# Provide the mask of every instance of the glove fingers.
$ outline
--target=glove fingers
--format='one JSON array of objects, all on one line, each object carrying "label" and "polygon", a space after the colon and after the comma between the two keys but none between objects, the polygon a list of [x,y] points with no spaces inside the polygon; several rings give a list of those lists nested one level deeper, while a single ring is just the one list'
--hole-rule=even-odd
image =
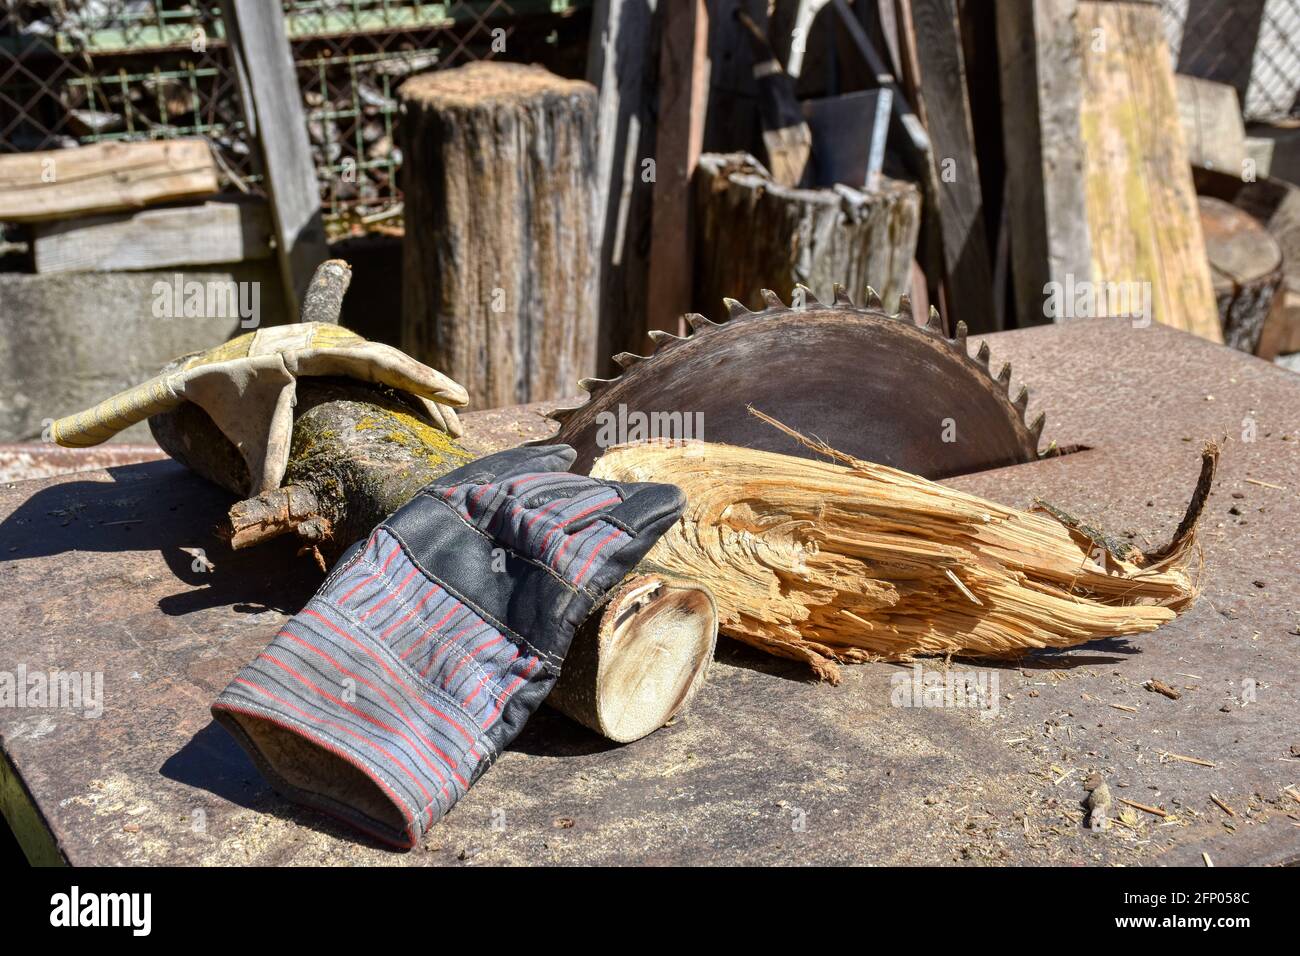
[{"label": "glove fingers", "polygon": [[445,375],[390,346],[371,342],[364,351],[368,352],[375,362],[376,378],[383,383],[444,404],[462,406],[468,404],[468,393],[463,387]]},{"label": "glove fingers", "polygon": [[621,490],[624,501],[601,516],[624,526],[639,536],[645,529],[659,525],[666,518],[671,518],[670,524],[680,518],[685,506],[685,497],[681,489],[674,485],[648,482],[617,483],[613,485]]}]

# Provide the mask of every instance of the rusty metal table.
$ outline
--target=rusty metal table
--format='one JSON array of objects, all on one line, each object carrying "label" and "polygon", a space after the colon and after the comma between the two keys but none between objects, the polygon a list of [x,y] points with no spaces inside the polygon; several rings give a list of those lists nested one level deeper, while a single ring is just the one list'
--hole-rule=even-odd
[{"label": "rusty metal table", "polygon": [[[73,671],[103,674],[103,713],[95,719],[66,708],[0,706],[0,806],[34,859],[82,864],[559,863],[1204,863],[1280,863],[1300,860],[1300,598],[1300,376],[1168,329],[1091,319],[990,336],[995,360],[1009,359],[1034,390],[1030,412],[1048,411],[1046,439],[1087,449],[1041,462],[953,479],[958,487],[1021,507],[1039,496],[1146,541],[1170,534],[1194,485],[1202,439],[1226,439],[1219,480],[1203,523],[1204,590],[1192,611],[1155,633],[1000,663],[953,662],[998,680],[996,716],[965,708],[894,708],[890,696],[901,665],[848,666],[839,688],[810,683],[801,668],[722,639],[709,682],[683,719],[642,741],[619,748],[545,708],[493,769],[416,850],[394,853],[276,797],[226,732],[211,722],[208,703],[311,593],[319,574],[287,544],[235,554],[223,549],[213,533],[229,499],[168,460],[8,484],[0,496],[0,672]],[[546,433],[536,407],[466,415],[469,432],[484,450]],[[1083,826],[1084,778],[1103,775],[1115,796],[1159,810],[1094,833]],[[197,573],[185,548],[204,548],[216,570]],[[1181,690],[1177,701],[1143,689],[1153,677]]]}]

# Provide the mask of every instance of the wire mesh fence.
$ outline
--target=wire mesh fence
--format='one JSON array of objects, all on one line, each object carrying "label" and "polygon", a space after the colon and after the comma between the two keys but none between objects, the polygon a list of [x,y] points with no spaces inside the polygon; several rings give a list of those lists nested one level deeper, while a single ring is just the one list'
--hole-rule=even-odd
[{"label": "wire mesh fence", "polygon": [[[218,3],[187,0],[0,0],[0,152],[55,149],[111,140],[163,139],[199,135],[208,137],[227,186],[258,194],[261,181],[254,144],[250,143]],[[396,175],[402,158],[394,135],[397,86],[410,74],[496,56],[547,60],[547,51],[580,37],[591,0],[477,0],[473,2],[431,3],[420,0],[281,0],[305,111],[326,218],[332,232],[400,217],[401,197]]]}]

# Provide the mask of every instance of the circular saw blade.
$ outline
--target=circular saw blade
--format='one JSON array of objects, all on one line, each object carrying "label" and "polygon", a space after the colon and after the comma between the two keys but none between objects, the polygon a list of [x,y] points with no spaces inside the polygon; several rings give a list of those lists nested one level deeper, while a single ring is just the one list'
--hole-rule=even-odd
[{"label": "circular saw blade", "polygon": [[730,320],[717,324],[698,314],[686,316],[693,332],[685,337],[652,331],[657,348],[650,357],[624,353],[614,357],[625,372],[611,380],[587,379],[578,384],[591,395],[583,405],[551,412],[560,429],[541,443],[565,442],[577,450],[574,469],[584,473],[611,444],[648,437],[691,438],[808,457],[814,454],[747,412],[750,406],[849,455],[935,479],[1035,460],[1043,419],[1026,426],[1027,388],[1010,400],[1011,369],[1007,363],[995,377],[989,371],[989,348],[982,344],[975,358],[968,354],[965,329],[960,323],[955,337],[947,338],[933,309],[927,326],[915,325],[905,296],[898,314],[883,312],[877,295],[868,288],[866,306],[858,307],[837,286],[835,303],[824,306],[806,288],[798,287],[804,306],[793,309],[765,290],[766,309],[755,313],[728,299]]}]

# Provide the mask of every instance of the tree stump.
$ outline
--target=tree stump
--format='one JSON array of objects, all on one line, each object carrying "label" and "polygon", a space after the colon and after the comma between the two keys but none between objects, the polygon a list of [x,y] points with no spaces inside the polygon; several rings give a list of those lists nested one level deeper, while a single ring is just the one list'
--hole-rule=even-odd
[{"label": "tree stump", "polygon": [[758,161],[747,153],[703,154],[696,172],[696,249],[695,306],[718,322],[727,318],[723,297],[732,297],[752,308],[762,308],[761,289],[770,289],[789,301],[797,283],[830,300],[834,283],[841,283],[856,297],[869,285],[879,292],[887,308],[896,309],[899,295],[908,292],[920,221],[921,199],[916,185],[882,177],[878,190],[867,192],[842,185],[824,189],[802,189],[779,186]]},{"label": "tree stump", "polygon": [[1259,221],[1244,211],[1223,200],[1203,196],[1199,198],[1200,216],[1225,345],[1253,354],[1283,280],[1283,257],[1279,245]]},{"label": "tree stump", "polygon": [[597,191],[595,144],[596,90],[589,83],[562,79],[539,67],[511,63],[481,62],[411,78],[398,90],[403,112],[400,131],[405,215],[402,350],[465,384],[472,407],[485,408],[550,399],[572,394],[576,381],[596,373],[597,293],[593,204]]}]

